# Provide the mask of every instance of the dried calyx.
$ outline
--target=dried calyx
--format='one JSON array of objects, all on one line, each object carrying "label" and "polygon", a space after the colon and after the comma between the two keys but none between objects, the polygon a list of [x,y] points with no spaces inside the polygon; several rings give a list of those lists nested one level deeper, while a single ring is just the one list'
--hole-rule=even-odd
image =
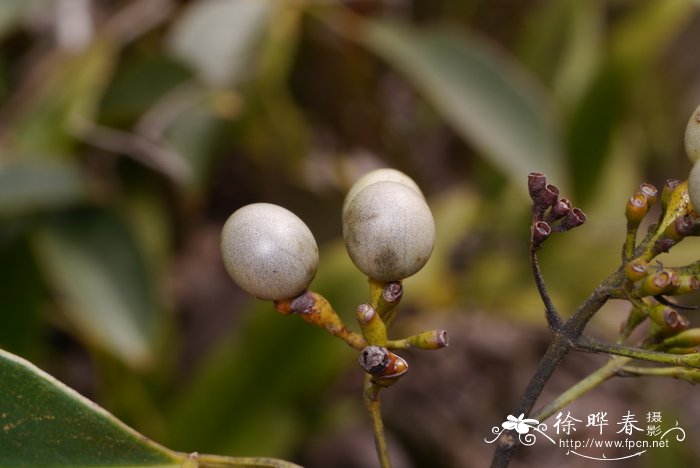
[{"label": "dried calyx", "polygon": [[584,223],[586,219],[585,213],[572,205],[569,199],[559,197],[560,193],[559,189],[555,186],[547,183],[546,178],[543,173],[533,172],[528,175],[528,190],[532,203],[532,248],[536,250],[552,233],[568,231]]}]

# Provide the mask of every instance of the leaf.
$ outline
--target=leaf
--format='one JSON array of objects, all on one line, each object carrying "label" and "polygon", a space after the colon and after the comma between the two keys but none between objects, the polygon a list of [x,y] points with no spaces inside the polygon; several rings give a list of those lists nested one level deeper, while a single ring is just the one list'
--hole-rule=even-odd
[{"label": "leaf", "polygon": [[521,186],[526,174],[534,170],[541,171],[553,180],[563,181],[562,150],[557,120],[551,106],[550,97],[514,60],[477,37],[446,28],[418,29],[386,22],[372,21],[358,31],[358,40],[401,72],[463,138],[476,146],[491,162],[502,170]]},{"label": "leaf", "polygon": [[231,84],[235,79],[240,77],[251,57],[251,51],[264,30],[272,3],[264,0],[201,0],[190,5],[173,28],[169,40],[169,48],[174,55],[197,70],[203,80],[213,86],[223,87]]},{"label": "leaf", "polygon": [[31,353],[39,338],[39,314],[41,303],[44,298],[41,280],[25,238],[22,237],[11,242],[0,244],[0,296],[2,300],[2,313],[0,313],[0,346],[25,353]]},{"label": "leaf", "polygon": [[30,161],[23,160],[0,166],[0,218],[45,209],[49,209],[63,206],[76,202],[86,196],[86,180],[83,174],[76,165],[57,161]]},{"label": "leaf", "polygon": [[0,352],[0,465],[7,466],[181,466],[182,458],[135,432],[108,413],[28,362],[1,349]]},{"label": "leaf", "polygon": [[[196,375],[191,378],[169,413],[170,444],[187,449],[234,453],[263,453],[275,456],[285,456],[293,451],[299,440],[311,431],[308,408],[314,408],[313,412],[322,411],[324,395],[332,379],[356,363],[356,352],[321,329],[311,326],[298,317],[280,315],[269,301],[256,301],[246,310],[237,311],[247,317],[236,329],[235,338],[221,345],[210,354]],[[367,294],[366,280],[350,261],[341,241],[323,249],[318,274],[311,287],[327,296],[346,323],[354,319],[354,308]],[[264,423],[273,418],[274,424]]]},{"label": "leaf", "polygon": [[2,39],[16,27],[26,13],[36,8],[43,7],[49,0],[3,0],[0,4],[0,39]]},{"label": "leaf", "polygon": [[71,154],[75,146],[75,133],[81,133],[86,122],[93,122],[98,104],[105,87],[110,79],[117,57],[117,48],[115,44],[106,39],[96,39],[89,46],[78,54],[68,54],[52,53],[39,62],[24,80],[24,86],[16,92],[22,98],[16,114],[12,114],[8,134],[12,135],[9,143],[14,149],[29,153],[45,154],[53,156]]},{"label": "leaf", "polygon": [[37,233],[34,244],[39,265],[69,319],[88,342],[109,352],[134,367],[146,367],[153,359],[154,337],[158,318],[153,289],[142,257],[131,234],[117,217],[105,211],[83,210],[55,218]]},{"label": "leaf", "polygon": [[260,458],[233,458],[208,455],[186,454],[172,451],[150,440],[124,424],[108,412],[58,381],[26,360],[0,349],[0,465],[16,467],[27,466],[58,467],[187,467],[267,467],[294,468],[298,466],[282,460]]}]

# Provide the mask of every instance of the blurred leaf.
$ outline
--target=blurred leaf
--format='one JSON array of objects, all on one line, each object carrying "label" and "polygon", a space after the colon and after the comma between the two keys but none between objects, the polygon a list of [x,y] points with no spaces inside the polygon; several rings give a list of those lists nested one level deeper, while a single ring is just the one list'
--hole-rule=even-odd
[{"label": "blurred leaf", "polygon": [[26,78],[26,87],[20,90],[22,105],[11,125],[11,144],[14,149],[32,153],[55,155],[71,152],[75,139],[75,133],[80,131],[82,122],[93,121],[99,99],[106,84],[110,77],[116,54],[115,46],[107,40],[94,40],[88,48],[76,55],[54,53],[37,64],[32,75]]},{"label": "blurred leaf", "polygon": [[[689,19],[693,5],[687,1],[668,2],[653,0],[640,4],[633,13],[621,21],[611,36],[610,50],[607,59],[581,98],[570,120],[567,135],[567,145],[576,198],[580,203],[586,203],[596,191],[609,153],[611,139],[617,125],[628,110],[629,100],[634,97],[639,81],[638,76],[646,75],[649,69],[667,48],[670,41],[679,34],[681,28]],[[646,95],[639,98],[646,99]]]},{"label": "blurred leaf", "polygon": [[28,362],[5,351],[0,350],[0,445],[0,463],[4,466],[64,466],[68,467],[93,466],[181,466],[185,457],[169,451],[132,430],[104,410]]},{"label": "blurred leaf", "polygon": [[0,247],[0,298],[2,298],[2,313],[0,313],[0,346],[26,354],[31,353],[32,345],[36,342],[39,318],[39,308],[44,295],[40,277],[33,260],[29,249],[24,238],[19,240]]},{"label": "blurred leaf", "polygon": [[[124,56],[115,72],[114,78],[110,81],[109,86],[105,91],[100,104],[100,121],[108,126],[131,125],[137,120],[162,98],[191,76],[190,70],[161,53],[141,53]],[[149,76],[157,76],[158,80],[144,79]]]},{"label": "blurred leaf", "polygon": [[622,114],[625,98],[625,89],[626,83],[621,71],[611,63],[594,81],[583,96],[570,121],[567,139],[567,145],[575,191],[574,199],[579,203],[586,203],[595,192],[603,167],[608,155],[607,151],[609,146],[614,126]]},{"label": "blurred leaf", "polygon": [[3,0],[0,4],[0,40],[17,25],[27,11],[31,9],[38,8],[43,3],[48,3],[48,0]]},{"label": "blurred leaf", "polygon": [[65,206],[80,200],[86,196],[86,178],[77,166],[73,164],[47,161],[34,161],[21,160],[0,165],[0,217],[13,216],[29,212]]},{"label": "blurred leaf", "polygon": [[272,2],[265,0],[202,0],[190,4],[172,30],[169,40],[169,48],[174,55],[197,70],[203,80],[213,86],[224,87],[241,77],[251,58],[256,41],[263,33]]},{"label": "blurred leaf", "polygon": [[[324,331],[308,324],[296,316],[283,316],[277,313],[270,302],[254,301],[251,307],[239,312],[248,314],[233,339],[223,344],[210,355],[176,401],[170,412],[172,419],[169,425],[173,438],[169,443],[175,446],[201,450],[241,454],[269,454],[275,456],[288,456],[309,425],[308,412],[320,412],[318,401],[326,391],[331,380],[355,363],[357,352]],[[311,288],[327,296],[346,323],[352,323],[356,306],[367,299],[367,280],[354,268],[341,242],[323,249],[317,278]],[[357,378],[361,382],[362,374],[358,367]]]},{"label": "blurred leaf", "polygon": [[84,338],[93,345],[104,349],[135,367],[143,367],[152,363],[158,310],[149,276],[146,271],[143,258],[131,234],[119,219],[107,212],[95,210],[86,210],[55,218],[37,233],[35,240],[36,253],[40,267],[68,317]]},{"label": "blurred leaf", "polygon": [[127,426],[109,413],[25,360],[0,349],[0,427],[2,431],[0,439],[0,462],[1,466],[88,467],[178,467],[195,468],[218,467],[245,468],[258,467],[299,468],[294,464],[280,460],[261,458],[231,458],[212,455],[197,455],[190,457],[186,454],[172,451],[150,440]]},{"label": "blurred leaf", "polygon": [[[270,454],[274,456],[287,456],[302,435],[304,423],[302,409],[304,400],[310,405],[330,378],[345,369],[343,362],[350,362],[352,353],[346,345],[332,338],[324,331],[313,327],[293,316],[288,317],[277,314],[270,303],[258,302],[251,312],[249,319],[238,331],[237,339],[222,346],[213,353],[170,412],[173,418],[170,424],[173,445],[192,449],[249,455]],[[276,426],[275,438],[270,438],[271,426]],[[277,414],[285,424],[276,425]],[[268,423],[260,424],[267,419]]]},{"label": "blurred leaf", "polygon": [[524,186],[523,181],[526,174],[534,170],[545,172],[552,180],[563,181],[562,156],[559,131],[550,98],[515,61],[481,39],[446,28],[419,29],[376,21],[359,30],[359,40],[405,75],[446,120],[467,140],[471,142],[494,164],[499,167],[519,185]]}]

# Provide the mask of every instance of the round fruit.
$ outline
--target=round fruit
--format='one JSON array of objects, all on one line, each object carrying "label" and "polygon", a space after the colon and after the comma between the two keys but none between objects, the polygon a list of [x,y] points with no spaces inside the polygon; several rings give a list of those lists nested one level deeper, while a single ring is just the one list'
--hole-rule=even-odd
[{"label": "round fruit", "polygon": [[302,220],[288,210],[276,205],[265,203],[255,203],[241,208],[232,214],[226,222],[222,231],[221,248],[222,257],[227,271],[234,281],[247,292],[259,298],[269,300],[278,300],[292,298],[305,291],[315,275],[318,264],[318,249],[312,233]]}]

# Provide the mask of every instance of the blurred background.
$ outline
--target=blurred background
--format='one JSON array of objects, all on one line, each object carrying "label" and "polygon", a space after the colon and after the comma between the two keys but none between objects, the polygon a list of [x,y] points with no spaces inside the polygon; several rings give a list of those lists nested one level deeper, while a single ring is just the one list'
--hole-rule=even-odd
[{"label": "blurred background", "polygon": [[[394,337],[442,327],[451,335],[450,348],[437,352],[405,352],[411,369],[407,377],[383,395],[385,422],[396,467],[487,467],[494,447],[484,441],[512,410],[550,339],[528,265],[529,209],[525,182],[528,171],[540,171],[589,215],[586,225],[550,240],[541,255],[545,278],[556,303],[566,316],[617,266],[624,233],[624,203],[643,180],[659,186],[668,178],[684,179],[691,167],[683,151],[683,134],[689,115],[700,101],[700,3],[689,0],[530,0],[387,0],[383,1],[225,0],[2,0],[0,10],[0,346],[34,362],[149,437],[179,451],[282,457],[310,467],[365,467],[377,464],[361,397],[362,375],[355,352],[329,335],[242,293],[226,274],[219,256],[219,232],[229,214],[241,206],[258,201],[277,203],[295,212],[312,228],[321,249],[321,263],[312,288],[326,296],[352,327],[355,307],[367,299],[367,281],[353,267],[342,246],[340,212],[344,194],[358,176],[377,167],[395,167],[413,177],[425,193],[435,217],[438,235],[434,255],[423,270],[407,281]],[[700,404],[695,387],[681,381],[615,379],[571,406],[574,417],[607,410],[612,422],[627,412],[662,411],[667,428],[675,421],[688,432],[686,442],[649,452],[624,466],[699,466]],[[605,357],[575,354],[566,359],[541,398],[543,404],[605,362]],[[584,460],[543,444],[521,450],[512,466],[584,466]],[[607,305],[589,326],[589,334],[612,340],[629,307],[622,302]],[[674,249],[667,262],[688,263],[700,257],[700,245],[692,238]]]}]

